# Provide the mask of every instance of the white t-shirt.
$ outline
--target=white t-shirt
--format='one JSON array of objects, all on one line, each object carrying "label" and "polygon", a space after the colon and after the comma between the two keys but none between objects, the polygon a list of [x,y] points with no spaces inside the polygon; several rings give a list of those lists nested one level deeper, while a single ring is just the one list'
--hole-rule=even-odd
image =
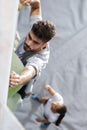
[{"label": "white t-shirt", "polygon": [[53,113],[51,110],[51,105],[53,101],[57,101],[58,103],[63,104],[64,102],[62,96],[58,93],[57,93],[49,99],[45,105],[44,109],[44,113],[47,118],[50,123],[51,121],[51,123],[56,121],[58,119],[59,113]]}]

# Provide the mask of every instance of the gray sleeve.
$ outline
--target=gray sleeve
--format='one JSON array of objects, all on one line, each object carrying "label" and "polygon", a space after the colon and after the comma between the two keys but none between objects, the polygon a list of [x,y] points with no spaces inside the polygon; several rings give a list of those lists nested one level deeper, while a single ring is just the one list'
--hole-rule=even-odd
[{"label": "gray sleeve", "polygon": [[35,16],[30,16],[30,24],[29,22],[30,26],[30,29],[32,27],[33,23],[38,22],[36,21],[42,20],[42,19],[41,15],[37,15]]},{"label": "gray sleeve", "polygon": [[20,38],[24,38],[27,34],[31,28],[32,25],[35,21],[42,20],[42,18],[41,14],[36,16],[30,16],[30,11],[31,9],[29,5],[27,8],[27,6],[23,8],[24,9],[20,11],[18,17],[17,29],[20,35]]},{"label": "gray sleeve", "polygon": [[29,66],[30,65],[35,67],[37,71],[37,75],[40,74],[41,70],[45,68],[47,63],[48,63],[49,57],[50,52],[49,51],[45,51],[47,52],[41,53],[39,55],[39,53],[28,59],[27,62],[26,66]]}]

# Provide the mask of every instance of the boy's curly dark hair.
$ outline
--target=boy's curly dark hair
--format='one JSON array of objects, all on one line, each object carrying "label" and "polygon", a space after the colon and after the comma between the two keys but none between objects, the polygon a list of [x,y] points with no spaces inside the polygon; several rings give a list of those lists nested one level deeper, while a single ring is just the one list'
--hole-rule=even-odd
[{"label": "boy's curly dark hair", "polygon": [[56,33],[54,24],[53,24],[50,22],[46,20],[47,21],[44,20],[42,21],[38,21],[35,23],[33,25],[31,29],[32,32],[40,39],[45,43],[52,39],[55,35]]}]

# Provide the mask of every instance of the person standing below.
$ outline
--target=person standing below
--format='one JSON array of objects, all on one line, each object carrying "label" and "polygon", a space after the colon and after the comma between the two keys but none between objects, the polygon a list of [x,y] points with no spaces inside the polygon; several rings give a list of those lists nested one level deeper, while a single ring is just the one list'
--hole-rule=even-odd
[{"label": "person standing below", "polygon": [[40,95],[36,93],[37,94],[32,94],[31,98],[40,102],[41,103],[43,103],[44,110],[43,108],[42,112],[43,110],[42,114],[43,116],[42,118],[38,118],[37,116],[36,121],[41,123],[41,127],[44,128],[46,128],[50,123],[54,123],[55,125],[59,126],[59,125],[64,117],[67,111],[67,109],[64,103],[63,97],[57,92],[49,85],[45,85],[45,90],[49,92],[50,95],[51,93],[51,97],[46,96],[42,97],[40,97]]},{"label": "person standing below", "polygon": [[[45,68],[47,63],[48,63],[50,53],[49,46],[49,41],[54,37],[56,33],[54,24],[46,20],[42,20],[41,13],[41,7],[40,0],[28,0],[29,6],[31,6],[30,17],[29,21],[30,19],[29,25],[30,23],[30,28],[28,33],[26,37],[20,40],[20,42],[15,52],[18,56],[22,62],[24,66],[24,67],[23,71],[19,74],[13,71],[10,74],[10,79],[9,83],[10,87],[14,87],[13,88],[19,85],[23,85],[21,89],[20,89],[18,93],[20,94],[22,98],[24,98],[28,96],[32,93],[33,85],[38,76],[41,72],[41,70]],[[25,1],[27,0],[23,0],[21,1]]]}]

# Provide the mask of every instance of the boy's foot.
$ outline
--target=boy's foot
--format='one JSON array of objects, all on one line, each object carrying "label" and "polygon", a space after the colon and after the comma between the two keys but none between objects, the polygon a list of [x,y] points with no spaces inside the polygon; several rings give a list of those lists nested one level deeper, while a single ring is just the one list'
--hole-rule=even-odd
[{"label": "boy's foot", "polygon": [[39,127],[43,128],[47,128],[49,124],[50,123],[41,123],[41,126]]}]

